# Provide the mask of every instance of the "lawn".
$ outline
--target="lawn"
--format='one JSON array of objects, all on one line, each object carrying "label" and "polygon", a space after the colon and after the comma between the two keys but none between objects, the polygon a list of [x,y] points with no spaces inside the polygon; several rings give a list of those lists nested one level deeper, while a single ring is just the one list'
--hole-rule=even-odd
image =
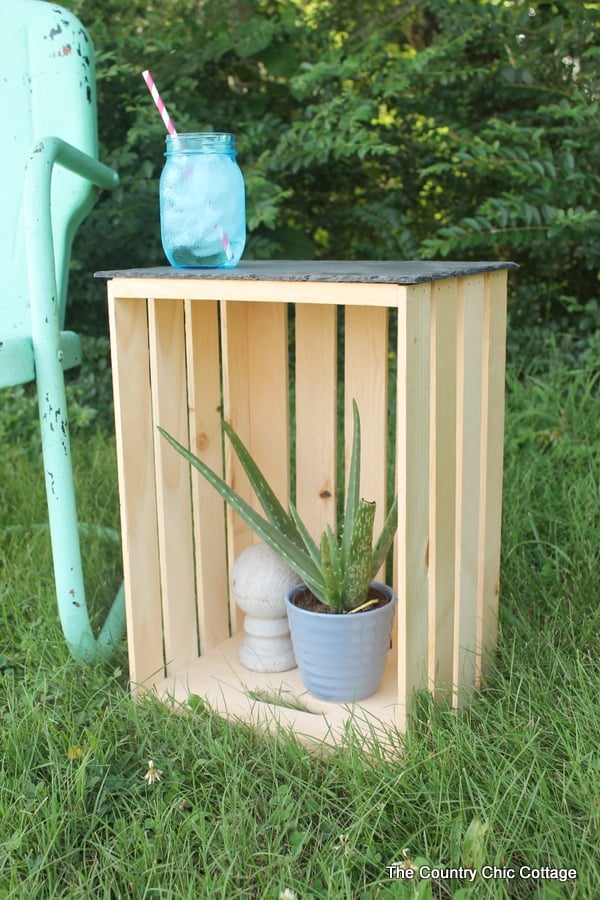
[{"label": "lawn", "polygon": [[[0,752],[0,898],[259,898],[360,900],[364,898],[591,898],[600,897],[600,375],[584,357],[571,359],[548,347],[546,356],[523,369],[511,361],[508,374],[501,606],[498,650],[480,695],[460,714],[432,704],[426,694],[415,697],[410,733],[389,735],[395,752],[386,756],[375,742],[363,747],[349,734],[344,745],[322,758],[311,755],[290,736],[264,737],[241,725],[226,723],[201,705],[178,717],[151,698],[134,703],[128,695],[126,650],[108,666],[81,667],[68,658],[57,621],[47,530],[31,526],[44,521],[45,505],[37,438],[27,422],[33,403],[27,391],[4,393],[0,416],[0,600],[0,669],[2,674]],[[74,383],[74,446],[81,520],[119,528],[114,443],[104,418],[85,405],[86,390]],[[119,547],[104,534],[88,533],[83,537],[90,607],[100,620],[120,581]],[[476,868],[472,883],[469,874],[441,871]]]}]

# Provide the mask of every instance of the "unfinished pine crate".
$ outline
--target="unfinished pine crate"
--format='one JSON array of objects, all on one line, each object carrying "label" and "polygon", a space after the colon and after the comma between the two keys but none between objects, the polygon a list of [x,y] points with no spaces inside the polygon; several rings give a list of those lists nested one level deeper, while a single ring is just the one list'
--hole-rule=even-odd
[{"label": "unfinished pine crate", "polygon": [[[340,734],[351,716],[356,727],[405,726],[412,691],[426,689],[458,706],[480,682],[485,657],[495,646],[499,583],[504,400],[507,263],[356,262],[350,263],[247,262],[232,270],[179,270],[167,268],[100,273],[108,282],[131,689],[151,689],[176,704],[185,704],[190,694],[200,695],[225,715],[292,728],[300,737],[321,740]],[[362,419],[363,496],[376,500],[381,522],[393,477],[400,499],[399,527],[393,555],[393,584],[398,594],[398,613],[384,681],[379,693],[356,707],[319,702],[305,693],[296,670],[275,674],[250,673],[238,661],[242,617],[229,598],[228,574],[237,555],[256,538],[204,480],[157,434],[159,425],[187,445],[253,503],[249,484],[221,435],[222,414],[240,434],[284,503],[293,488],[300,513],[316,538],[327,522],[333,523],[351,425],[351,399],[356,398]]]}]

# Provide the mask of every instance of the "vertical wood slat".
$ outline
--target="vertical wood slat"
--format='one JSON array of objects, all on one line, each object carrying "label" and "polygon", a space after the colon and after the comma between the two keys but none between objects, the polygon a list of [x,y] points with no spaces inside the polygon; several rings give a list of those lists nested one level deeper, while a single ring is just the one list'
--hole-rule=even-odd
[{"label": "vertical wood slat", "polygon": [[296,508],[313,538],[317,541],[328,525],[335,526],[337,383],[337,315],[335,306],[313,305],[296,305],[295,326],[295,407],[296,487]]},{"label": "vertical wood slat", "polygon": [[[230,423],[247,446],[250,442],[250,418],[249,387],[246,374],[249,368],[248,351],[248,324],[249,308],[244,304],[225,302],[221,306],[223,416]],[[229,571],[236,556],[253,543],[253,535],[240,518],[227,508],[226,512],[228,557]],[[248,480],[233,451],[229,442],[225,438],[225,479],[246,501],[255,505]],[[234,633],[238,629],[238,615],[232,600],[230,604],[230,619]]]},{"label": "vertical wood slat", "polygon": [[507,306],[506,301],[507,271],[485,274],[484,303],[483,383],[482,434],[482,476],[481,480],[479,585],[480,606],[478,620],[478,630],[476,676],[476,686],[480,685],[486,652],[495,648],[497,634],[502,506],[504,411]]},{"label": "vertical wood slat", "polygon": [[[207,301],[192,303],[188,300],[185,304],[186,345],[190,446],[192,451],[218,474],[223,476],[223,454],[221,420],[221,391],[218,301]],[[218,494],[196,470],[192,468],[191,479],[194,531],[197,612],[200,654],[229,638],[228,590],[225,516],[224,503]]]},{"label": "vertical wood slat", "polygon": [[147,308],[144,298],[115,302],[112,281],[108,287],[117,456],[118,471],[130,679],[134,692],[138,685],[155,683],[164,673],[162,621],[153,445],[154,443],[149,360]]},{"label": "vertical wood slat", "polygon": [[[162,437],[155,435],[155,464],[157,477],[158,533],[163,606],[163,625],[167,673],[175,671],[197,657],[198,652],[195,607],[194,559],[189,464]],[[185,345],[183,301],[149,299],[148,303],[152,397],[155,426],[159,425],[184,445],[188,446],[187,390],[185,364]]]},{"label": "vertical wood slat", "polygon": [[482,371],[484,312],[484,276],[464,278],[459,281],[457,351],[457,387],[456,532],[455,603],[453,689],[453,704],[458,707],[474,685],[477,639],[478,593],[478,568],[480,552],[480,486],[482,434]]},{"label": "vertical wood slat", "polygon": [[452,688],[454,649],[456,502],[456,386],[457,302],[458,286],[456,278],[434,283],[432,290],[431,350],[430,477],[430,583],[429,600],[431,621],[429,652],[429,687],[441,696],[449,696]]},{"label": "vertical wood slat", "polygon": [[[221,316],[224,414],[244,442],[281,502],[285,505],[289,496],[289,403],[287,325],[287,311],[285,303],[239,303],[223,302]],[[229,560],[230,568],[238,554],[256,540],[248,527],[228,507],[227,511]],[[228,443],[226,443],[225,465],[227,480],[259,511],[260,506],[250,489],[247,479]],[[238,610],[231,608],[231,618],[236,630],[240,623]]]},{"label": "vertical wood slat", "polygon": [[252,309],[249,318],[248,340],[249,354],[249,370],[247,374],[251,428],[250,441],[253,454],[263,469],[271,486],[285,507],[290,492],[289,449],[289,392],[287,306],[282,302],[278,304],[257,303]]},{"label": "vertical wood slat", "polygon": [[352,400],[356,400],[361,420],[362,467],[361,472],[361,493],[364,499],[376,501],[375,533],[377,537],[383,525],[386,509],[386,500],[388,405],[388,316],[386,308],[353,306],[345,309],[345,366],[344,378],[345,400],[345,457],[346,483],[348,478],[353,429]]},{"label": "vertical wood slat", "polygon": [[427,688],[429,621],[428,595],[429,575],[429,504],[430,384],[430,305],[431,285],[424,284],[411,287],[399,296],[398,309],[397,370],[397,409],[396,470],[399,504],[395,581],[398,595],[397,653],[398,677],[398,705],[395,724],[402,730],[406,729],[409,698],[413,690]]}]

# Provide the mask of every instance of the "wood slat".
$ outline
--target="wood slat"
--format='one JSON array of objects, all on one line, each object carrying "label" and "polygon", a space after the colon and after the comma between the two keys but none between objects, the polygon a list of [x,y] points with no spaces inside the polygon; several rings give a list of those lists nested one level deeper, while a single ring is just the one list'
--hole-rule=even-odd
[{"label": "wood slat", "polygon": [[265,302],[276,305],[282,302],[300,304],[331,304],[340,306],[369,305],[395,307],[398,300],[399,292],[405,294],[409,287],[392,283],[380,283],[375,286],[368,283],[340,282],[313,282],[299,281],[214,279],[131,277],[115,276],[112,280],[119,297],[152,296],[157,299],[180,299],[203,300],[221,299],[253,304]]},{"label": "wood slat", "polygon": [[154,435],[149,370],[148,327],[146,302],[143,298],[116,302],[109,283],[109,310],[118,471],[130,679],[133,692],[140,685],[151,685],[164,676],[162,620],[154,465]]},{"label": "wood slat", "polygon": [[506,334],[506,291],[507,273],[503,271],[485,275],[484,304],[484,333],[483,356],[482,457],[483,463],[481,483],[480,530],[479,592],[480,604],[477,647],[476,684],[481,682],[485,653],[494,649],[496,644],[499,592],[502,503],[505,378]]},{"label": "wood slat", "polygon": [[482,376],[484,297],[484,277],[479,276],[461,279],[459,283],[457,347],[458,353],[457,378],[457,437],[456,544],[454,645],[455,649],[453,676],[453,702],[456,707],[467,699],[475,684],[478,602],[478,568],[480,553],[480,498],[482,427]]},{"label": "wood slat", "polygon": [[[281,502],[286,506],[289,495],[289,401],[287,327],[287,309],[285,304],[242,304],[228,301],[221,304],[221,316],[224,414],[246,445]],[[228,507],[228,540],[230,568],[238,554],[258,539]],[[259,511],[260,506],[250,489],[247,479],[230,447],[226,441],[225,466],[227,480]],[[241,625],[237,609],[231,609],[231,616],[236,630]]]},{"label": "wood slat", "polygon": [[250,309],[248,335],[248,368],[247,376],[251,431],[250,438],[252,452],[265,473],[270,484],[282,503],[286,507],[290,489],[289,414],[288,332],[287,327],[287,305],[283,302],[276,304],[258,303]]},{"label": "wood slat", "polygon": [[337,380],[337,316],[335,306],[298,305],[296,309],[295,324],[295,403],[296,491],[296,506],[301,517],[314,539],[318,541],[327,524],[335,527]]},{"label": "wood slat", "polygon": [[429,594],[430,618],[429,672],[430,688],[441,696],[450,696],[453,675],[454,645],[456,506],[456,381],[457,304],[458,288],[456,279],[434,283],[432,288],[431,355],[430,482],[430,589]]},{"label": "wood slat", "polygon": [[[190,445],[193,452],[214,471],[223,476],[223,447],[221,421],[220,347],[218,305],[216,301],[185,302],[185,323]],[[228,591],[225,512],[224,503],[220,496],[195,469],[191,471],[191,481],[194,533],[197,613],[200,653],[204,653],[229,637]]]},{"label": "wood slat", "polygon": [[430,356],[431,284],[412,286],[406,299],[400,298],[398,314],[397,373],[397,441],[396,445],[399,512],[397,543],[397,574],[395,579],[398,595],[397,649],[398,667],[398,707],[396,713],[396,724],[402,731],[406,728],[409,699],[413,690],[427,688],[429,624],[428,590],[429,572],[429,496],[430,394]]},{"label": "wood slat", "polygon": [[[165,655],[168,673],[175,671],[195,658],[198,653],[195,601],[194,559],[189,464],[161,436],[155,435],[155,459],[160,569],[162,590]],[[155,427],[159,425],[184,445],[188,445],[187,397],[183,303],[149,299],[148,304],[152,398]]]},{"label": "wood slat", "polygon": [[[223,405],[223,416],[234,428],[247,447],[250,445],[250,388],[246,374],[249,368],[248,331],[248,322],[250,307],[224,301],[221,306],[222,369]],[[227,481],[246,501],[256,506],[248,480],[234,453],[228,440],[225,440],[225,476]],[[229,570],[234,558],[253,542],[253,535],[238,516],[227,508],[227,538],[229,550]],[[232,606],[231,613],[232,624],[235,625],[236,610]]]},{"label": "wood slat", "polygon": [[386,509],[386,475],[388,412],[388,317],[386,308],[368,307],[348,307],[345,312],[345,351],[344,380],[345,410],[345,471],[348,478],[353,431],[352,401],[356,399],[361,419],[361,493],[364,499],[376,501],[375,534],[379,534],[384,522]]}]

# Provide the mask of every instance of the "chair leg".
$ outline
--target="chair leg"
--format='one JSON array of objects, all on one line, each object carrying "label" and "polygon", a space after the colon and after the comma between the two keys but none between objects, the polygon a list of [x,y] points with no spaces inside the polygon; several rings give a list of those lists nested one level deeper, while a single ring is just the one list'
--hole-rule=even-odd
[{"label": "chair leg", "polygon": [[[76,659],[87,662],[109,657],[123,636],[125,623],[123,588],[119,590],[97,640],[94,635],[89,618],[85,592],[79,533],[66,409],[66,396],[61,365],[47,367],[55,370],[49,378],[50,373],[38,371],[38,385],[43,458],[58,609],[65,638],[72,654]],[[43,360],[38,360],[38,369],[45,369]]]},{"label": "chair leg", "polygon": [[123,590],[119,591],[98,640],[94,636],[89,619],[84,586],[70,448],[60,333],[59,311],[50,209],[52,168],[57,161],[99,184],[114,186],[116,175],[57,139],[46,139],[35,148],[27,163],[24,198],[24,212],[32,334],[41,429],[43,456],[54,568],[59,613],[65,637],[71,652],[76,659],[89,662],[109,656],[124,632],[124,613]]}]

